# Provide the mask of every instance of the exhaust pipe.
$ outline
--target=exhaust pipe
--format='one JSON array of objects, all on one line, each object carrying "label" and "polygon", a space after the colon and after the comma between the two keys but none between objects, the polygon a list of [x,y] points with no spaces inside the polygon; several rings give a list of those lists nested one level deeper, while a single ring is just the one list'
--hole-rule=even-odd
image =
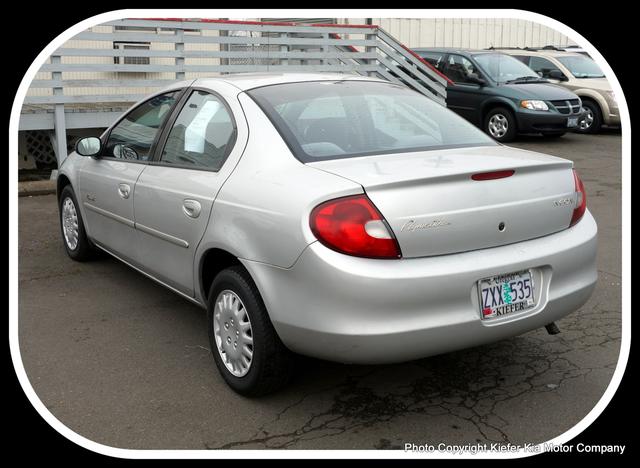
[{"label": "exhaust pipe", "polygon": [[552,322],[552,323],[545,325],[545,328],[548,333],[548,334],[553,335],[561,333],[560,329],[558,327],[555,323],[556,322]]}]

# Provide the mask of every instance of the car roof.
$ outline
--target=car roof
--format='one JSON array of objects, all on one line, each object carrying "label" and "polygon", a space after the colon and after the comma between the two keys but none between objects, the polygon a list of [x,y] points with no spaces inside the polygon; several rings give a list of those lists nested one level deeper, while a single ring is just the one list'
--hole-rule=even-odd
[{"label": "car roof", "polygon": [[259,87],[278,84],[300,82],[323,81],[334,81],[357,80],[374,81],[387,82],[387,81],[372,77],[351,74],[337,73],[241,73],[231,74],[213,78],[201,78],[196,80],[192,86],[207,86],[207,82],[218,82],[222,81],[230,84],[242,90],[247,90]]},{"label": "car roof", "polygon": [[561,57],[572,56],[581,56],[582,54],[574,50],[570,51],[562,51],[546,49],[529,49],[511,48],[507,48],[501,49],[497,48],[493,50],[504,53],[522,55],[541,56]]},{"label": "car roof", "polygon": [[435,48],[428,47],[430,48],[417,48],[411,49],[417,53],[425,52],[448,53],[457,53],[462,54],[475,55],[500,52],[499,51],[486,49],[471,49],[448,47],[439,47]]}]

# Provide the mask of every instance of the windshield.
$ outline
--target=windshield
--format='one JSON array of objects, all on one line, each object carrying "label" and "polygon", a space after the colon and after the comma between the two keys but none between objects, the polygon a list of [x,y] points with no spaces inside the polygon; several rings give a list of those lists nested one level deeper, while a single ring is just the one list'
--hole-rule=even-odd
[{"label": "windshield", "polygon": [[495,81],[502,83],[521,80],[525,81],[536,80],[540,80],[540,77],[526,65],[514,57],[504,54],[494,53],[496,54],[479,54],[474,56],[475,60],[482,69]]},{"label": "windshield", "polygon": [[474,126],[445,107],[426,97],[403,86],[373,81],[347,80],[291,83],[261,87],[247,91],[272,121],[295,156],[303,162],[387,153],[395,153],[469,146],[496,145],[490,138]]},{"label": "windshield", "polygon": [[604,74],[600,68],[591,58],[581,55],[571,55],[573,56],[557,57],[557,58],[571,73],[575,78],[603,78]]}]

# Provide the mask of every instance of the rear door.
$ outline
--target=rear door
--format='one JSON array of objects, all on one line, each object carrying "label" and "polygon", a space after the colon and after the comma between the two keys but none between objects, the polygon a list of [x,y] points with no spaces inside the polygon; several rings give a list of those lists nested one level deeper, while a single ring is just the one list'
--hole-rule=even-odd
[{"label": "rear door", "polygon": [[238,128],[238,122],[227,102],[221,95],[202,89],[190,89],[184,96],[162,135],[154,160],[140,176],[135,188],[134,204],[137,235],[136,246],[139,254],[144,260],[144,268],[148,273],[184,294],[194,296],[194,253],[207,227],[215,197],[234,166],[230,159],[237,160],[244,147],[247,135],[246,124]]},{"label": "rear door", "polygon": [[446,59],[444,69],[444,74],[454,82],[447,87],[447,107],[473,123],[477,125],[481,125],[480,118],[480,114],[481,105],[485,98],[487,93],[482,86],[469,80],[469,74],[474,73],[483,78],[483,75],[473,62],[464,56],[456,54],[449,54]]},{"label": "rear door", "polygon": [[96,158],[86,158],[79,172],[79,196],[90,237],[97,243],[129,262],[137,263],[135,244],[134,213],[134,199],[133,195],[135,183],[149,161],[153,146],[165,120],[170,114],[180,92],[180,90],[155,96],[131,110],[112,128],[104,139],[102,154]]}]

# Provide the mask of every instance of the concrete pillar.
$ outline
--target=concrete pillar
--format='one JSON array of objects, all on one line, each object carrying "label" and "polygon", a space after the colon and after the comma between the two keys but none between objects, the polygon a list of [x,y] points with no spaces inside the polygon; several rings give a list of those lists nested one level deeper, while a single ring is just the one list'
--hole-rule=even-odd
[{"label": "concrete pillar", "polygon": [[[184,52],[184,30],[180,29],[176,29],[175,34],[177,37],[177,41],[174,46],[174,49],[177,51]],[[175,62],[176,66],[180,67],[180,71],[176,71],[175,75],[177,80],[184,80],[185,76],[184,67],[185,61],[184,57],[176,57]]]},{"label": "concrete pillar", "polygon": [[[54,150],[59,168],[67,155],[67,147],[66,128],[64,104],[60,103],[61,104],[54,104],[54,125],[55,139]],[[54,96],[60,96],[64,94],[63,86],[53,87],[53,92]],[[52,74],[52,80],[62,80],[62,71],[54,71]],[[51,56],[51,64],[57,64],[61,63],[61,56]]]}]

